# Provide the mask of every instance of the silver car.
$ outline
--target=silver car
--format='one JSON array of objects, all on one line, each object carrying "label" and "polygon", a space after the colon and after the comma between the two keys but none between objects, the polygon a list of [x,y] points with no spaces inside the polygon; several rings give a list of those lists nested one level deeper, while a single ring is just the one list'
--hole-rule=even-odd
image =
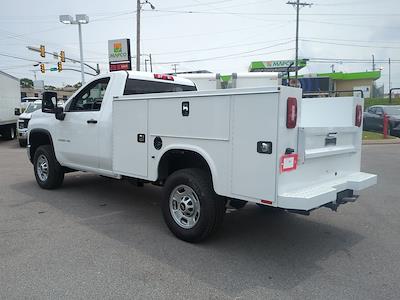
[{"label": "silver car", "polygon": [[42,101],[41,100],[37,100],[33,102],[29,102],[25,110],[19,117],[17,127],[17,136],[21,147],[25,147],[27,144],[27,135],[26,137],[29,120],[31,119],[31,114],[35,111],[41,109],[42,105]]}]

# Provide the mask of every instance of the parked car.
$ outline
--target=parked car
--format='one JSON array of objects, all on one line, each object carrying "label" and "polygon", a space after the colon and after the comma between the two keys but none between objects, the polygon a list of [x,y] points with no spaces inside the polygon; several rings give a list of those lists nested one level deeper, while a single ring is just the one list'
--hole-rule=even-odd
[{"label": "parked car", "polygon": [[29,102],[29,103],[24,112],[19,116],[17,130],[17,134],[20,146],[24,148],[27,144],[27,136],[28,124],[31,118],[32,113],[37,110],[41,109],[42,105],[42,101],[41,100],[37,100],[33,102]]},{"label": "parked car", "polygon": [[394,136],[400,137],[400,105],[376,105],[368,108],[365,112],[363,117],[364,121],[363,129],[366,131],[373,131],[383,133],[383,125],[384,113],[388,116],[389,125],[388,123],[388,134]]},{"label": "parked car", "polygon": [[34,101],[41,100],[37,97],[25,97],[21,99],[21,108],[23,112],[27,107],[30,104],[28,103],[36,102]]}]

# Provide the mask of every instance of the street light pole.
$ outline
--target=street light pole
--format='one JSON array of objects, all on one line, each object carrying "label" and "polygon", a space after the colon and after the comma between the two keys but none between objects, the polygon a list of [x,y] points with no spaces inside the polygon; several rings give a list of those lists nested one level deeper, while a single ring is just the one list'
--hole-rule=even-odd
[{"label": "street light pole", "polygon": [[142,2],[139,0],[137,0],[136,20],[136,70],[139,71],[140,71],[140,43],[141,27],[140,29],[141,23],[141,13],[142,5],[149,4],[152,10],[156,9],[155,8],[155,6],[148,0],[146,0]]},{"label": "street light pole", "polygon": [[84,68],[83,52],[83,48],[82,37],[81,23],[78,23],[79,36],[80,54],[81,70],[82,86],[85,83]]},{"label": "street light pole", "polygon": [[84,68],[83,53],[82,32],[81,25],[84,24],[88,24],[89,22],[89,18],[87,15],[83,14],[77,14],[74,19],[72,16],[68,15],[60,15],[59,18],[61,23],[65,24],[69,24],[78,25],[79,36],[80,52],[81,75],[82,81],[82,86],[85,82],[85,80],[84,73],[85,75]]}]

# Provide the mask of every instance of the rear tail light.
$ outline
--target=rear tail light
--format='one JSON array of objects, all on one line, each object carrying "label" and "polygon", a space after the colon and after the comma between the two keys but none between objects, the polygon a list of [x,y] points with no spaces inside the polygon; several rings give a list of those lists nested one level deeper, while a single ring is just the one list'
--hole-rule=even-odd
[{"label": "rear tail light", "polygon": [[295,128],[297,123],[297,99],[292,97],[289,97],[287,101],[287,112],[286,127],[289,129]]},{"label": "rear tail light", "polygon": [[362,119],[362,107],[359,103],[356,107],[355,122],[355,126],[360,127],[361,127]]},{"label": "rear tail light", "polygon": [[154,74],[154,78],[157,79],[165,80],[174,81],[174,77],[172,75],[160,74]]}]

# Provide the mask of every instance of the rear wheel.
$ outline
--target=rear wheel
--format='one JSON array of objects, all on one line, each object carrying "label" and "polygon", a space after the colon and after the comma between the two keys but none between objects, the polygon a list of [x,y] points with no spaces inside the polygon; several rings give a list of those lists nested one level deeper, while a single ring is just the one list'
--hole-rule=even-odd
[{"label": "rear wheel", "polygon": [[3,134],[4,139],[8,140],[12,140],[15,139],[16,135],[16,129],[14,125],[11,125],[9,126],[3,130],[2,134]]},{"label": "rear wheel", "polygon": [[210,176],[204,171],[200,169],[184,169],[174,172],[167,180],[164,189],[164,196],[162,208],[164,219],[171,232],[179,238],[188,242],[200,242],[214,233],[220,226],[223,220],[225,209],[225,203],[224,199],[216,194],[213,189]]},{"label": "rear wheel", "polygon": [[41,188],[48,189],[54,189],[59,187],[62,183],[64,178],[64,174],[63,170],[61,166],[56,159],[54,153],[53,148],[49,145],[39,146],[35,152],[34,157],[34,171],[37,182]]}]

